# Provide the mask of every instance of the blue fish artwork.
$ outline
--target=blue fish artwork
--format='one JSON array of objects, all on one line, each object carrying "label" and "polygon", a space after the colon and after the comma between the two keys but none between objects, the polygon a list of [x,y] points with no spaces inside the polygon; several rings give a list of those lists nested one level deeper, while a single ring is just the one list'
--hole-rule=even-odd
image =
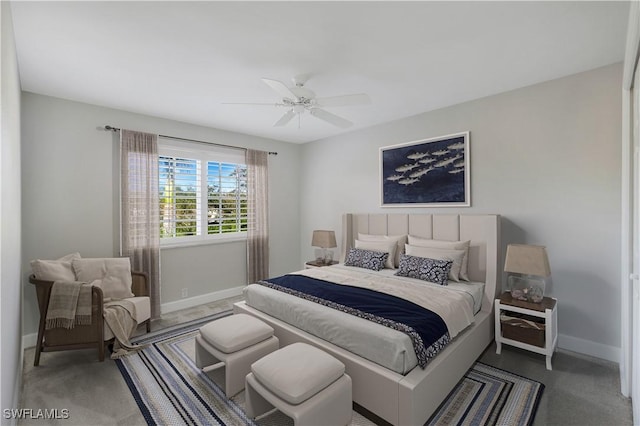
[{"label": "blue fish artwork", "polygon": [[382,205],[440,204],[468,205],[467,183],[468,163],[467,155],[468,141],[468,132],[450,137],[393,146],[381,149],[382,173]]}]

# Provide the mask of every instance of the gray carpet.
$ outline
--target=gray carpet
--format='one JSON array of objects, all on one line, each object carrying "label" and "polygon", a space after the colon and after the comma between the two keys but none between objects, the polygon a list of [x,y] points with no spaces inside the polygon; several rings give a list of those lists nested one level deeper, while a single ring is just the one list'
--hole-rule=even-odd
[{"label": "gray carpet", "polygon": [[[98,362],[96,350],[85,350],[43,353],[40,367],[33,367],[34,348],[27,348],[24,355],[23,378],[20,407],[27,409],[69,409],[70,416],[68,420],[48,421],[29,419],[20,419],[18,425],[141,425],[147,424],[142,415],[114,361],[108,359],[102,363]],[[620,395],[619,369],[614,363],[560,350],[554,355],[552,372],[545,369],[544,356],[504,346],[501,355],[495,355],[495,346],[491,345],[480,358],[481,362],[542,382],[546,386],[533,426],[554,425],[633,425],[630,400]],[[229,309],[232,303],[242,298],[233,298],[163,315],[163,319],[154,322],[152,328],[156,330]]]}]

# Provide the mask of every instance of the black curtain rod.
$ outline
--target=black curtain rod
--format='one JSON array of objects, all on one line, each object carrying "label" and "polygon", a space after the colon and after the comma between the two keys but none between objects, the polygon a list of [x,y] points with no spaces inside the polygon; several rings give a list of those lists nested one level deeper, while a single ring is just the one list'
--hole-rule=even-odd
[{"label": "black curtain rod", "polygon": [[[237,149],[241,149],[245,150],[248,148],[245,148],[234,146],[217,143],[205,141],[190,139],[171,136],[159,134],[158,136],[161,137],[184,141],[193,142],[211,145],[215,145],[225,147]],[[122,129],[108,125],[104,125],[104,129],[108,131],[117,132]],[[278,155],[278,152],[268,152],[269,155]]]}]

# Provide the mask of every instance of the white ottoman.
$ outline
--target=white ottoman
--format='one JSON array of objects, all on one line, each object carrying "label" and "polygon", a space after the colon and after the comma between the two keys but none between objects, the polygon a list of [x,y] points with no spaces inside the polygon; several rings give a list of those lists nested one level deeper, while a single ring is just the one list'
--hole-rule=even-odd
[{"label": "white ottoman", "polygon": [[244,389],[246,375],[250,372],[251,364],[266,355],[278,349],[279,341],[273,334],[273,328],[256,318],[245,314],[236,314],[210,322],[199,329],[200,333],[196,338],[196,365],[200,368],[213,380],[220,385],[224,384],[225,393],[229,398]]},{"label": "white ottoman", "polygon": [[345,374],[345,366],[339,360],[317,348],[304,343],[295,343],[278,350],[253,363],[251,371],[246,377],[245,397],[246,401],[246,412],[249,417],[254,418],[269,411],[275,407],[294,420],[294,425],[308,426],[313,425],[328,425],[332,426],[347,425],[352,419],[352,383],[350,377]]}]

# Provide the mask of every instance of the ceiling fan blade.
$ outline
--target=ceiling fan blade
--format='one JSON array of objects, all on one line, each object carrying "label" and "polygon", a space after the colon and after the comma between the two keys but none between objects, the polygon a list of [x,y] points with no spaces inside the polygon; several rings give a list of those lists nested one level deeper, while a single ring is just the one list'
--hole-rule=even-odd
[{"label": "ceiling fan blade", "polygon": [[284,104],[276,103],[270,102],[272,103],[254,103],[234,102],[223,102],[220,104],[233,105],[251,105],[270,106],[287,106]]},{"label": "ceiling fan blade", "polygon": [[293,110],[294,109],[291,109],[282,116],[274,125],[274,127],[284,126],[290,122],[296,114]]},{"label": "ceiling fan blade", "polygon": [[323,107],[341,106],[356,105],[362,105],[371,104],[371,100],[367,94],[352,94],[350,95],[346,95],[330,97],[318,98],[316,100],[316,105]]},{"label": "ceiling fan blade", "polygon": [[294,100],[298,99],[296,95],[283,83],[279,81],[265,78],[262,78],[262,82],[263,81],[284,98],[288,98]]},{"label": "ceiling fan blade", "polygon": [[317,118],[318,118],[336,126],[342,128],[347,128],[353,125],[353,123],[347,120],[320,108],[314,108],[310,110],[310,114]]}]

